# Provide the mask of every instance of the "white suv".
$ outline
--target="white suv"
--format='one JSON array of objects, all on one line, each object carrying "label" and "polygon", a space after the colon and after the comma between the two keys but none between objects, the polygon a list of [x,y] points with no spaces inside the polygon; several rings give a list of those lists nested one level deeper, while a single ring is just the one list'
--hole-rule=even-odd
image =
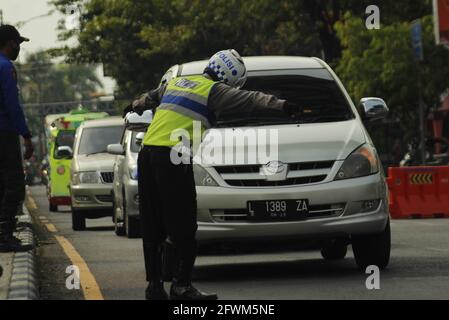
[{"label": "white suv", "polygon": [[[237,241],[241,243],[252,241],[270,242],[287,239],[293,242],[316,240],[325,259],[340,259],[345,257],[348,244],[352,244],[357,264],[361,269],[371,264],[383,268],[388,265],[390,254],[390,233],[387,188],[379,157],[363,123],[383,118],[389,112],[385,102],[378,98],[363,98],[357,110],[339,79],[326,63],[316,58],[274,57],[244,57],[248,72],[248,81],[243,89],[263,91],[300,104],[304,109],[303,117],[296,120],[287,117],[282,112],[260,111],[256,114],[240,113],[217,117],[217,126],[207,131],[204,137],[205,142],[212,136],[226,136],[231,131],[240,130],[232,142],[244,148],[235,149],[236,157],[249,158],[247,149],[253,147],[246,132],[256,129],[275,130],[277,137],[277,155],[267,160],[249,160],[245,163],[234,164],[224,160],[204,161],[194,165],[198,204],[198,230],[197,237],[200,242],[214,242]],[[168,70],[164,78],[201,74],[208,61],[204,60],[174,66]],[[223,144],[209,143],[209,151],[226,154],[234,147],[226,140]]]}]

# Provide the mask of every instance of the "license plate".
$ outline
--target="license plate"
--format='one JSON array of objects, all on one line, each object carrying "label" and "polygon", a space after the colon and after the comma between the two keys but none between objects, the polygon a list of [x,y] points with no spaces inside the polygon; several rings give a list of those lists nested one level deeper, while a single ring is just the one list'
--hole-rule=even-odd
[{"label": "license plate", "polygon": [[271,221],[275,220],[279,221],[288,220],[300,220],[307,219],[308,215],[309,208],[309,204],[307,199],[301,199],[297,200],[274,200],[252,201],[247,201],[248,220],[259,221],[263,221],[267,220]]}]

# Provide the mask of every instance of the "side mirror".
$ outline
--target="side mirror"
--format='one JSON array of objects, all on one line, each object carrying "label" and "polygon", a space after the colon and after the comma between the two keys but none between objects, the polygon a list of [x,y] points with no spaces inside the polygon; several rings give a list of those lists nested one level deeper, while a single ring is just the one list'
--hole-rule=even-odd
[{"label": "side mirror", "polygon": [[367,121],[372,121],[384,119],[389,113],[389,109],[387,105],[384,100],[380,98],[369,97],[367,98],[363,98],[360,100],[360,104],[362,116],[362,120]]},{"label": "side mirror", "polygon": [[133,112],[129,112],[125,117],[125,126],[127,130],[141,132],[146,132],[147,129],[151,122],[153,118],[153,112],[150,110],[145,110],[142,115],[138,115],[137,113]]},{"label": "side mirror", "polygon": [[107,151],[109,154],[118,155],[125,155],[125,152],[123,146],[120,144],[111,144],[107,146]]},{"label": "side mirror", "polygon": [[139,132],[136,136],[136,144],[140,146],[142,143],[145,136],[145,133],[141,132]]},{"label": "side mirror", "polygon": [[57,148],[56,153],[56,157],[59,158],[63,159],[63,158],[67,159],[71,159],[73,156],[73,151],[71,147],[67,146],[61,146]]}]

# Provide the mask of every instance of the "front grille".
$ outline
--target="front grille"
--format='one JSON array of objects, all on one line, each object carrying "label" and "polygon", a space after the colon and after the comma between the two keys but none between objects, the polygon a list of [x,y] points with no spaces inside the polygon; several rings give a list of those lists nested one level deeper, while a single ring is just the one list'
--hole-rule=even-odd
[{"label": "front grille", "polygon": [[[236,165],[232,166],[216,166],[214,167],[219,174],[227,174],[250,173],[258,173],[262,165]],[[292,171],[308,170],[321,169],[327,169],[325,168],[331,169],[335,161],[317,161],[315,162],[306,162],[292,163],[288,163],[289,170]]]},{"label": "front grille", "polygon": [[[346,203],[340,203],[338,204],[312,205],[309,206],[309,214],[307,220],[314,219],[329,217],[336,217],[342,215],[346,206]],[[211,216],[215,222],[247,222],[247,209],[210,209]],[[271,221],[265,221],[269,223]]]},{"label": "front grille", "polygon": [[101,176],[104,183],[113,183],[114,177],[114,173],[112,172],[101,172]]},{"label": "front grille", "polygon": [[265,187],[280,186],[297,185],[301,185],[320,182],[326,178],[326,175],[321,175],[317,176],[306,177],[296,178],[291,178],[286,180],[280,181],[269,181],[260,179],[256,180],[225,180],[226,183],[231,186],[248,187]]},{"label": "front grille", "polygon": [[113,202],[113,199],[112,195],[97,195],[96,198],[98,201],[103,202]]},{"label": "front grille", "polygon": [[[311,171],[310,175],[288,178],[286,180],[278,181],[268,181],[263,176],[259,176],[260,171],[263,166],[261,165],[245,165],[223,166],[215,166],[214,168],[223,178],[228,185],[238,187],[270,187],[283,186],[302,185],[321,182],[325,180],[328,173],[334,165],[335,161],[317,161],[313,162],[306,162],[288,163],[288,172],[293,174],[303,171]],[[247,178],[237,177],[232,177],[239,174],[251,174]],[[314,172],[311,170],[317,170]]]}]

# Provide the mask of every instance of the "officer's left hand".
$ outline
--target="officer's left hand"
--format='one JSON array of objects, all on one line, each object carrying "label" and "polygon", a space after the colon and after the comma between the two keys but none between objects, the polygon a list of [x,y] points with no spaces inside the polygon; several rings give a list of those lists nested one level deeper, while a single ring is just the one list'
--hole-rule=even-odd
[{"label": "officer's left hand", "polygon": [[296,119],[301,117],[303,113],[303,107],[298,104],[294,102],[287,101],[284,103],[284,107],[283,109],[285,113],[286,113],[292,118]]}]

